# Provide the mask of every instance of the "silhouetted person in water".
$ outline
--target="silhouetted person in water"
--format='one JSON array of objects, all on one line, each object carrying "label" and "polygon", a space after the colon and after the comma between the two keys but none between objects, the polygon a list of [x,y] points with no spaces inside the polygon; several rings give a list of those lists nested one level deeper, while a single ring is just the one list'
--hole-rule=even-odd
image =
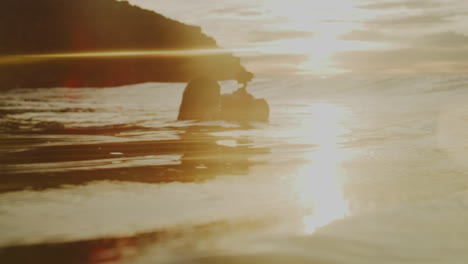
[{"label": "silhouetted person in water", "polygon": [[254,97],[246,91],[246,90],[248,83],[248,82],[252,81],[253,77],[253,74],[250,72],[242,71],[237,74],[237,82],[240,84],[242,84],[242,87],[237,90],[237,91],[233,93],[233,95],[235,94],[243,97],[248,95],[249,96],[252,98]]},{"label": "silhouetted person in water", "polygon": [[237,76],[237,82],[243,85],[240,88],[231,94],[224,94],[221,98],[221,117],[223,120],[242,121],[259,121],[264,122],[268,121],[269,115],[269,106],[265,99],[257,99],[246,90],[248,82],[252,81],[253,73],[242,71]]},{"label": "silhouetted person in water", "polygon": [[237,77],[237,82],[244,85],[231,94],[225,94],[221,96],[219,84],[214,80],[207,77],[203,77],[192,80],[187,86],[184,92],[181,105],[180,106],[178,120],[213,120],[220,119],[234,121],[259,121],[264,122],[268,121],[269,113],[269,106],[265,99],[257,99],[246,91],[247,83],[253,79],[253,74],[249,72],[240,72]]}]

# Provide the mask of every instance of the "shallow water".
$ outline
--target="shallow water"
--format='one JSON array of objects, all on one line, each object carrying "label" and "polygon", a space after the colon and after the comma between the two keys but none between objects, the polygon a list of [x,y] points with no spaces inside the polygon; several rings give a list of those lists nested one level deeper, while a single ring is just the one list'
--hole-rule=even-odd
[{"label": "shallow water", "polygon": [[[88,88],[82,89],[60,88],[9,90],[0,95],[1,170],[0,185],[0,260],[16,263],[305,263],[464,263],[468,256],[468,174],[468,76],[419,77],[397,78],[304,78],[254,81],[248,88],[256,96],[265,98],[270,102],[271,118],[269,124],[256,123],[242,124],[222,122],[175,122],[184,84],[148,84],[102,89]],[[235,89],[235,82],[223,82],[224,93]]]}]

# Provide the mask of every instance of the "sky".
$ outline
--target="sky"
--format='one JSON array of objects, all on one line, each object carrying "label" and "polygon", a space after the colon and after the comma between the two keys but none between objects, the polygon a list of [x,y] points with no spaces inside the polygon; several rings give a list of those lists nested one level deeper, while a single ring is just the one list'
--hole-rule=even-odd
[{"label": "sky", "polygon": [[202,27],[203,32],[214,38],[220,46],[231,50],[240,57],[243,64],[258,76],[313,75],[350,74],[427,74],[468,73],[468,1],[464,0],[300,0],[154,0],[128,0],[132,4],[158,12],[170,18]]}]

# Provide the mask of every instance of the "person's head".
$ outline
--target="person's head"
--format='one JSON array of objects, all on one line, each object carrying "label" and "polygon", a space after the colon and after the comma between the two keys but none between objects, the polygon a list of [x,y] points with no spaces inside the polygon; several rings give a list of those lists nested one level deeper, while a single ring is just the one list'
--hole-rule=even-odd
[{"label": "person's head", "polygon": [[238,83],[245,84],[253,80],[254,74],[250,72],[243,70],[238,73],[236,77]]}]

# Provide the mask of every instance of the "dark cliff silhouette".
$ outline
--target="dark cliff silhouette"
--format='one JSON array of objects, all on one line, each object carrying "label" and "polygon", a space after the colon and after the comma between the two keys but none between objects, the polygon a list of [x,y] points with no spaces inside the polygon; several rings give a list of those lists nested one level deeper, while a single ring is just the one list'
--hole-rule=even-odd
[{"label": "dark cliff silhouette", "polygon": [[87,52],[166,50],[209,49],[219,48],[214,40],[201,32],[199,27],[184,24],[167,18],[157,13],[134,6],[126,2],[119,2],[115,0],[1,0],[0,8],[0,89],[20,87],[105,87],[147,82],[187,82],[201,75],[207,75],[216,80],[236,79],[239,72],[246,72],[238,58],[227,52],[214,54],[174,56],[94,57],[84,57],[23,61],[9,58],[7,64],[2,58],[18,55]]}]

